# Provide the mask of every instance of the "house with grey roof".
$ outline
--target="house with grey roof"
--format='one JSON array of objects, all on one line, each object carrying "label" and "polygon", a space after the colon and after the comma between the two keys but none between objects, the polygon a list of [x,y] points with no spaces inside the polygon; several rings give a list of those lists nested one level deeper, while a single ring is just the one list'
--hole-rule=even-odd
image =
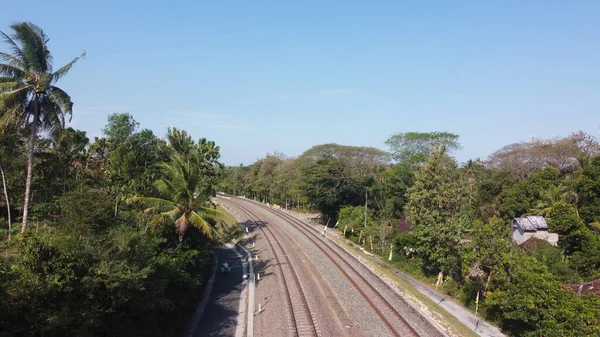
[{"label": "house with grey roof", "polygon": [[558,234],[549,232],[548,226],[545,220],[542,216],[525,216],[527,217],[515,218],[512,223],[512,234],[511,232],[512,240],[519,246],[532,237],[549,242],[552,245],[556,246],[558,242]]}]

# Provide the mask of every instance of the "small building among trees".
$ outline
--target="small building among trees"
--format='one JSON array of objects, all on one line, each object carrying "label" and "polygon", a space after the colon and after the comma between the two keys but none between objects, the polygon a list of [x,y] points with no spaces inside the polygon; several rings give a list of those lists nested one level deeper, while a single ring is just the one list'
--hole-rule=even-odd
[{"label": "small building among trees", "polygon": [[549,232],[548,226],[545,220],[542,216],[525,216],[527,217],[515,218],[512,223],[512,240],[519,246],[531,238],[535,238],[549,242],[551,245],[556,246],[558,242],[558,234]]}]

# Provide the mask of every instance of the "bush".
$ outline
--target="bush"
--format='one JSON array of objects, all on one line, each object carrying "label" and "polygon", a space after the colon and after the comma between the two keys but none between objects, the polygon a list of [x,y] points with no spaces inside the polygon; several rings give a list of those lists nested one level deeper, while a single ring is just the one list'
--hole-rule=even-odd
[{"label": "bush", "polygon": [[[125,226],[117,226],[105,232],[102,240],[95,236],[84,237],[72,235],[65,231],[49,234],[26,233],[17,237],[18,257],[12,265],[10,288],[6,292],[1,307],[11,314],[0,319],[0,330],[9,331],[17,335],[50,336],[130,336],[134,335],[163,336],[180,334],[190,311],[187,303],[196,299],[189,294],[199,293],[203,273],[210,263],[209,244],[190,239],[182,244],[173,244],[159,233],[155,235],[147,235]],[[0,292],[8,284],[6,274],[0,270]]]}]

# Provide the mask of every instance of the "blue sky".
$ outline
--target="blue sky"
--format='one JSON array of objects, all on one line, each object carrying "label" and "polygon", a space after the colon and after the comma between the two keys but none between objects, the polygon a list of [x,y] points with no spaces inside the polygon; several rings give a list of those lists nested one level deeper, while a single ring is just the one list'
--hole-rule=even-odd
[{"label": "blue sky", "polygon": [[222,159],[227,165],[248,164],[268,152],[279,151],[294,157],[316,144],[334,143],[385,148],[384,142],[391,133],[410,131],[449,131],[459,134],[464,149],[456,154],[457,159],[484,158],[504,145],[529,139],[532,133],[539,137],[565,136],[579,129],[600,137],[600,1],[354,1],[350,0],[256,1],[64,1],[21,1],[5,2],[0,13],[0,30],[7,32],[12,22],[29,20],[42,27],[51,38],[50,47],[58,66],[87,50],[88,55],[59,85],[70,93],[75,104],[72,126],[87,131],[90,136],[99,136],[110,112],[130,112],[142,126],[163,137],[168,126],[182,127],[195,136],[215,140],[221,147]]}]

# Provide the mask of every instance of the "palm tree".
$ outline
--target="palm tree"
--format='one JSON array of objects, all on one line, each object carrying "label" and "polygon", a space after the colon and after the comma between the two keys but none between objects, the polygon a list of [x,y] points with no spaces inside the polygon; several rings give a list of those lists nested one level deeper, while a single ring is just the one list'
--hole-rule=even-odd
[{"label": "palm tree", "polygon": [[131,200],[139,202],[149,207],[144,213],[159,215],[151,218],[155,225],[161,225],[167,222],[173,222],[180,241],[182,241],[185,233],[190,226],[194,226],[200,229],[205,236],[212,239],[219,236],[219,232],[208,222],[207,217],[220,219],[226,217],[225,213],[215,209],[210,199],[210,192],[204,188],[205,184],[196,161],[174,153],[169,163],[161,163],[162,178],[153,183],[162,197],[135,197]]},{"label": "palm tree", "polygon": [[56,71],[53,71],[52,56],[47,46],[49,39],[40,28],[29,22],[24,22],[11,25],[15,33],[10,36],[0,31],[1,35],[11,50],[12,54],[0,52],[0,70],[0,130],[9,125],[26,126],[30,128],[30,138],[28,146],[28,157],[23,216],[21,231],[25,231],[27,227],[28,214],[34,153],[37,135],[40,130],[53,130],[64,127],[65,119],[67,115],[71,116],[73,104],[69,95],[61,89],[53,85],[61,78],[66,75],[76,62],[85,55],[85,52]]},{"label": "palm tree", "polygon": [[568,203],[573,205],[578,216],[577,206],[578,200],[578,194],[574,191],[573,191],[571,186],[561,184],[557,186],[552,186],[545,190],[539,193],[539,200],[535,203],[535,208],[531,210],[531,214],[539,215],[543,216],[550,212],[555,204],[559,202],[563,202]]},{"label": "palm tree", "polygon": [[174,127],[172,128],[168,128],[167,135],[167,140],[169,149],[180,155],[185,156],[189,155],[194,145],[194,142],[189,134],[185,130],[181,130]]}]

